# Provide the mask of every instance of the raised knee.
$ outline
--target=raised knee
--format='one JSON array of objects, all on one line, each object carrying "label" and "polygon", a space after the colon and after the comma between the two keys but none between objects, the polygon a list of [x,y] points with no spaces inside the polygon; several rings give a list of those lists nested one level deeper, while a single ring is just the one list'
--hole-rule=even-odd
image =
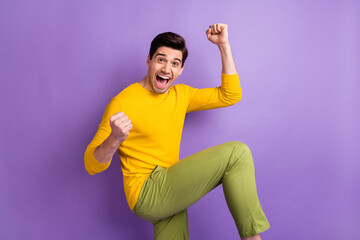
[{"label": "raised knee", "polygon": [[239,141],[233,141],[228,143],[231,144],[231,145],[233,149],[231,156],[231,162],[236,165],[239,164],[239,166],[240,166],[248,168],[253,168],[253,161],[251,152],[248,146],[245,144]]},{"label": "raised knee", "polygon": [[232,147],[237,149],[239,150],[250,151],[249,147],[246,144],[239,141],[233,141],[226,143],[232,146]]}]

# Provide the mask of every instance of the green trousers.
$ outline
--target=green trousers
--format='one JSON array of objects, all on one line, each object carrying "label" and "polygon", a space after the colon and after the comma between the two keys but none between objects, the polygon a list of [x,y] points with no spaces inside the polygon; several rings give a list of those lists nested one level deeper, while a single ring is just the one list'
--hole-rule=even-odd
[{"label": "green trousers", "polygon": [[252,236],[267,230],[270,226],[260,204],[257,193],[255,178],[255,171],[251,153],[248,147],[241,142],[233,141],[203,150],[180,161],[167,169],[157,166],[146,180],[142,188],[137,202],[133,210],[136,215],[152,223],[154,228],[154,239],[161,240],[172,240],[189,239],[187,208],[199,200],[206,194],[219,185],[222,184],[227,205],[232,215],[241,238]]}]

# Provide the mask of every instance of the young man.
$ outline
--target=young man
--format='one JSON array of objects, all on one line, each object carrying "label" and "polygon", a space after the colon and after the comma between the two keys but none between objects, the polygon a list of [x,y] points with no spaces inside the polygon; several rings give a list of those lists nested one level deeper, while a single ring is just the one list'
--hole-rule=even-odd
[{"label": "young man", "polygon": [[269,224],[264,214],[258,199],[255,180],[254,167],[250,150],[244,143],[234,141],[222,144],[202,151],[179,161],[179,148],[185,116],[188,112],[231,106],[241,99],[241,87],[228,40],[228,26],[224,24],[212,24],[205,33],[210,41],[218,46],[221,54],[222,63],[221,86],[216,88],[197,89],[183,84],[172,85],[178,76],[182,73],[188,52],[183,38],[176,34],[169,32],[160,34],[153,39],[146,63],[149,71],[141,81],[132,84],[112,99],[107,107],[95,136],[87,148],[84,157],[86,170],[92,175],[106,170],[110,164],[113,155],[117,149],[120,157],[125,192],[129,206],[136,215],[152,223],[154,227],[154,239],[189,239],[188,228],[187,208],[193,204],[218,185],[222,183],[227,204],[236,224],[241,239],[261,239],[259,234],[269,228]]}]

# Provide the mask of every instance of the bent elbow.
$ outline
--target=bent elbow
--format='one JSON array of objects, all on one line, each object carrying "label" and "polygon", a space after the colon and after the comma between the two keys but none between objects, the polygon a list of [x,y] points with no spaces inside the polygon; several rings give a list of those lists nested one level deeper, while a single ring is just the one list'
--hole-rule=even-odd
[{"label": "bent elbow", "polygon": [[102,166],[100,168],[99,165],[101,165],[103,165],[96,161],[96,160],[94,156],[94,152],[95,148],[92,148],[88,147],[85,152],[84,157],[84,165],[85,169],[89,175],[94,175],[97,173],[104,171],[106,169],[106,165],[104,170],[103,168],[102,170]]},{"label": "bent elbow", "polygon": [[237,103],[242,99],[242,95],[240,94],[238,95],[235,96],[237,97],[234,97],[232,101],[232,105],[236,104]]},{"label": "bent elbow", "polygon": [[85,168],[88,174],[90,175],[94,175],[97,173],[87,167],[86,165]]},{"label": "bent elbow", "polygon": [[229,94],[225,97],[223,97],[222,101],[226,104],[230,106],[235,104],[241,100],[242,98],[242,96],[241,91],[238,93]]},{"label": "bent elbow", "polygon": [[89,162],[88,164],[85,157],[84,160],[84,165],[85,169],[89,175],[95,175],[96,173],[91,167],[89,164]]}]

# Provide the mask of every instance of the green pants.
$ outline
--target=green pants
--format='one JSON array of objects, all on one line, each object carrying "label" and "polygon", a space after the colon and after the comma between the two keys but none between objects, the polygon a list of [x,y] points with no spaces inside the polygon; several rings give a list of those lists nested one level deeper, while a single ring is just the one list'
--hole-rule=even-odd
[{"label": "green pants", "polygon": [[228,207],[232,215],[241,238],[252,236],[267,230],[270,226],[260,204],[257,194],[255,179],[255,175],[254,166],[251,153],[248,147],[241,142],[233,141],[203,150],[180,161],[167,169],[157,166],[146,180],[142,188],[137,202],[133,210],[136,215],[152,223],[154,228],[154,239],[161,240],[166,240],[189,239],[187,208],[196,202],[209,192],[220,184],[222,184],[225,197]]}]

